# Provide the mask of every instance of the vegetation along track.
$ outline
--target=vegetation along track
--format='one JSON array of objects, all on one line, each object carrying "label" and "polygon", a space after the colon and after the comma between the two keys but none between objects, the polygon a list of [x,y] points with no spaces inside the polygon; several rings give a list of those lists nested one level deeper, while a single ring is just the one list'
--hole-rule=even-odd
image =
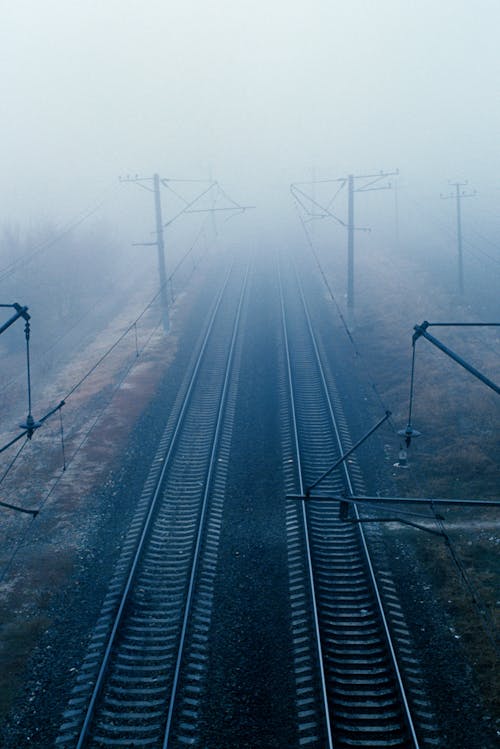
[{"label": "vegetation along track", "polygon": [[[390,575],[386,570],[377,574],[362,526],[343,521],[340,517],[340,503],[311,499],[306,502],[290,501],[287,513],[292,611],[292,626],[296,651],[295,661],[297,702],[299,709],[299,731],[304,744],[321,747],[412,747],[437,745],[439,740],[419,678],[415,679],[418,664],[414,656]],[[285,383],[282,389],[285,461],[288,492],[301,494],[339,458],[352,444],[335,383],[321,354],[302,286],[297,275],[288,269],[281,282]],[[325,478],[316,494],[366,493],[360,470],[353,455]]]},{"label": "vegetation along track", "polygon": [[[338,503],[286,501],[284,493],[301,493],[352,444],[322,341],[312,323],[306,297],[291,266],[280,274],[269,257],[249,274],[234,267],[223,285],[171,413],[67,708],[56,745],[64,747],[151,746],[157,748],[195,746],[210,749],[270,747],[432,747],[440,744],[390,571],[370,555],[362,528],[340,520]],[[365,491],[361,473],[354,456],[320,485],[325,492]]]},{"label": "vegetation along track", "polygon": [[168,746],[173,730],[177,739],[188,743],[199,696],[199,680],[206,663],[214,570],[216,565],[222,498],[222,493],[217,490],[224,468],[225,447],[222,426],[233,364],[246,281],[237,269],[232,269],[220,291],[184,388],[171,415],[149,475],[82,668],[76,680],[56,746]]}]

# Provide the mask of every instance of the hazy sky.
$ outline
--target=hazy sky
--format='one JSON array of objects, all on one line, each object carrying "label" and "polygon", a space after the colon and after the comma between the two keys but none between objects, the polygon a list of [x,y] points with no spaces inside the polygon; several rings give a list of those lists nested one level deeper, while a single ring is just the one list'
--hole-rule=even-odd
[{"label": "hazy sky", "polygon": [[13,216],[68,215],[90,203],[121,174],[158,172],[169,177],[205,177],[210,168],[239,201],[259,204],[270,216],[272,200],[288,199],[289,181],[309,178],[313,165],[321,177],[399,167],[406,180],[429,184],[429,192],[439,192],[447,178],[466,177],[492,190],[498,183],[498,137],[500,133],[499,51],[500,3],[496,0],[271,0],[44,0],[0,0],[1,120],[0,221]]}]

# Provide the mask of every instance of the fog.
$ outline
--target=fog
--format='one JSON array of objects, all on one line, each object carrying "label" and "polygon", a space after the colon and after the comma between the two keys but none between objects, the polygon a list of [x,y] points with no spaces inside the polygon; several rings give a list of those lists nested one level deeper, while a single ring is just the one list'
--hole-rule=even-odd
[{"label": "fog", "polygon": [[[235,202],[256,207],[228,223],[216,221],[227,244],[243,250],[305,243],[289,189],[292,182],[400,169],[397,207],[394,193],[373,193],[356,199],[356,224],[372,228],[370,236],[357,235],[356,242],[379,252],[393,248],[426,258],[442,258],[445,276],[455,251],[453,202],[439,199],[451,190],[448,180],[467,180],[478,196],[463,203],[464,235],[470,243],[471,280],[477,264],[479,287],[484,261],[498,274],[500,236],[497,138],[500,131],[500,65],[497,44],[500,10],[497,2],[368,0],[298,2],[294,0],[244,3],[148,0],[2,2],[0,33],[2,124],[0,190],[0,225],[19,230],[26,240],[19,253],[30,249],[37,236],[91,213],[78,231],[92,231],[93,220],[106,229],[101,244],[113,256],[116,272],[141,265],[155,272],[155,249],[131,248],[132,242],[151,241],[154,225],[151,195],[117,179],[132,174],[180,179],[217,179]],[[200,228],[201,216],[184,217],[167,232],[167,265],[192,242]],[[331,245],[345,251],[345,230],[331,222]],[[163,194],[165,218],[178,207],[170,195]],[[2,269],[17,251],[1,243]],[[345,189],[333,208],[346,221]]]},{"label": "fog", "polygon": [[[65,432],[75,439],[85,426],[105,412],[124,376],[162,324],[157,306],[144,319],[141,315],[158,290],[156,247],[133,245],[155,240],[153,195],[119,177],[160,175],[164,179],[218,180],[233,201],[253,208],[229,220],[193,214],[182,218],[165,231],[167,276],[201,235],[196,258],[174,290],[179,296],[193,277],[199,294],[213,256],[202,254],[204,243],[241,252],[299,249],[314,264],[290,189],[292,183],[400,170],[388,190],[356,195],[355,225],[371,232],[356,232],[356,341],[374,371],[372,379],[405,427],[412,326],[437,311],[457,318],[494,320],[500,316],[498,281],[500,262],[499,152],[500,116],[500,0],[97,0],[0,0],[0,303],[28,305],[32,319],[33,412],[38,420],[72,391],[77,380],[120,340],[115,359],[87,392],[64,407]],[[0,338],[2,445],[14,437],[26,413],[25,344],[20,320]],[[457,415],[467,396],[457,396],[442,377],[442,389],[418,382],[419,394],[433,392],[437,409],[419,429],[432,433],[426,470],[449,478],[455,463],[437,460],[443,432],[451,452],[462,437]],[[340,307],[344,310],[346,227],[327,218],[307,224]],[[447,304],[456,290],[455,201],[440,199],[454,190],[449,181],[463,181],[477,195],[463,200],[464,263],[467,299],[476,305]],[[493,412],[486,400],[476,419],[488,466],[494,464],[495,432],[483,425]],[[22,494],[11,471],[12,501],[37,505],[25,480]],[[177,212],[179,201],[163,189],[164,221]],[[336,216],[347,222],[346,188],[331,205]],[[445,414],[438,397],[443,391],[458,403]],[[334,191],[324,183],[315,194],[329,203]],[[56,418],[47,439],[59,450]],[[174,354],[179,326],[161,366]],[[481,338],[481,353],[498,341]],[[64,529],[72,511],[64,506]],[[451,292],[441,306],[442,287]]]},{"label": "fog", "polygon": [[89,0],[83,3],[72,0],[20,0],[15,3],[3,1],[0,36],[2,123],[0,193],[3,216],[27,220],[38,215],[69,215],[96,201],[120,174],[160,172],[165,177],[207,177],[210,170],[239,200],[259,205],[258,221],[273,222],[277,211],[286,211],[288,183],[310,177],[312,167],[325,176],[398,168],[412,186],[438,193],[446,179],[467,177],[484,192],[496,188],[500,99],[497,92],[500,68],[497,44],[500,10],[496,0],[481,0],[473,4],[460,0],[378,0],[344,0],[224,2],[145,0]]}]

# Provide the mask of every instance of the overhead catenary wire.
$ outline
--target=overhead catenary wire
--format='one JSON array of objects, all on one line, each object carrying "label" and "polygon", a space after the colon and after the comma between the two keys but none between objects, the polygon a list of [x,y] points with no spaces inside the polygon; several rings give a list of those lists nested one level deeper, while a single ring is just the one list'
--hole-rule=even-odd
[{"label": "overhead catenary wire", "polygon": [[4,452],[21,439],[22,439],[22,437],[26,435],[26,431],[23,431],[0,448],[0,453]]},{"label": "overhead catenary wire", "polygon": [[199,230],[196,236],[191,245],[184,255],[180,259],[172,271],[170,275],[167,279],[167,283],[168,282],[172,281],[175,275],[185,261],[191,254],[196,246],[204,231],[209,217],[207,216],[203,221]]},{"label": "overhead catenary wire", "polygon": [[64,399],[67,400],[90,376],[103,362],[129,333],[137,326],[137,324],[154,304],[161,295],[164,289],[171,281],[175,274],[179,269],[193,250],[195,245],[202,233],[201,229],[194,242],[189,249],[182,257],[170,275],[160,287],[140,313],[127,327],[122,333],[86,373],[80,379],[68,392]]},{"label": "overhead catenary wire", "polygon": [[[343,314],[340,306],[326,276],[325,272],[304,221],[298,209],[297,214],[301,223],[307,242],[329,295],[335,306],[339,318],[346,334],[353,348],[355,355],[359,358],[371,387],[380,405],[385,412],[389,411],[369,371],[368,366],[358,346]],[[387,420],[394,433],[398,431],[391,417]]]},{"label": "overhead catenary wire", "polygon": [[[40,503],[36,510],[20,510],[33,515],[32,522],[42,510],[62,479],[68,467],[70,466],[86,443],[93,431],[97,426],[107,411],[111,404],[115,393],[117,392],[136,363],[137,358],[134,358],[125,371],[120,379],[115,385],[110,399],[104,408],[101,409],[89,427],[83,435],[81,440],[68,460],[64,460],[63,467],[45,496]],[[33,525],[31,522],[19,539],[0,577],[0,584],[2,584],[7,575],[10,570],[19,551],[31,531]],[[145,343],[140,351],[140,356],[146,351],[154,335],[156,334],[162,323],[161,318],[153,328]],[[12,509],[21,509],[11,505],[3,504]],[[28,441],[26,440],[23,448]]]},{"label": "overhead catenary wire", "polygon": [[126,368],[119,380],[114,385],[111,396],[105,407],[100,410],[89,428],[84,434],[82,439],[75,449],[73,453],[67,461],[66,466],[70,465],[76,456],[80,451],[99,422],[109,407],[115,394],[128,376],[132,369],[136,364],[137,360],[147,349],[153,337],[157,332],[161,324],[161,318],[160,321],[155,324],[145,343],[139,351],[138,357],[137,354]]},{"label": "overhead catenary wire", "polygon": [[482,623],[482,627],[497,655],[500,654],[500,650],[496,635],[496,628],[491,613],[482,598],[479,592],[468,574],[464,564],[460,558],[454,543],[446,529],[443,518],[434,511],[434,520],[444,538],[446,546],[455,565],[459,573],[459,579],[469,594],[473,603],[475,609],[479,616]]},{"label": "overhead catenary wire", "polygon": [[[416,198],[411,199],[411,201],[419,210],[420,214],[424,214],[427,219],[437,227],[450,239],[455,239],[455,234],[451,228],[445,223],[444,219],[437,217],[435,213]],[[462,239],[463,245],[467,245],[466,249],[470,255],[477,259],[479,254],[485,257],[496,265],[500,264],[500,259],[493,256],[475,244],[465,235]]]},{"label": "overhead catenary wire", "polygon": [[[28,438],[26,435],[26,438],[8,465],[6,469],[0,478],[0,485],[2,484],[13,467],[21,455],[28,442]],[[0,506],[33,516],[34,518],[38,513],[38,509],[35,510],[26,508],[3,501],[0,501]]]},{"label": "overhead catenary wire", "polygon": [[[208,187],[208,188],[198,195],[192,200],[185,205],[183,209],[176,214],[165,223],[164,222],[164,227],[170,226],[178,218],[183,214],[195,212],[196,211],[190,211],[189,208],[197,203],[204,195],[208,194],[217,183],[214,183]],[[170,187],[167,189],[171,189]]]},{"label": "overhead catenary wire", "polygon": [[[60,432],[63,461],[62,469],[59,475],[36,510],[26,509],[10,503],[1,502],[0,506],[32,515],[32,520],[19,540],[0,578],[1,584],[11,568],[15,558],[24,541],[30,532],[35,518],[43,508],[61,480],[67,468],[73,461],[84,445],[111,403],[114,395],[124,381],[139,358],[149,346],[153,337],[157,332],[161,324],[161,319],[154,326],[141,349],[138,348],[137,337],[137,323],[153,305],[162,290],[160,289],[124,333],[128,334],[133,326],[136,334],[136,355],[114,387],[112,395],[108,403],[99,413],[68,460],[66,460],[62,414],[61,410],[66,401],[62,400],[57,406],[49,411],[37,424],[41,425],[57,411],[59,411],[60,421]],[[73,394],[76,390],[99,365],[124,337],[123,333],[119,338],[79,382],[69,392],[67,397]],[[165,283],[171,283],[173,278],[184,262],[191,254],[203,231],[203,226],[191,246],[179,261]],[[24,443],[12,460],[0,483],[18,460],[28,441],[27,437]],[[6,450],[28,433],[24,431],[0,449],[0,453]],[[198,266],[194,263],[190,276]]]},{"label": "overhead catenary wire", "polygon": [[6,278],[14,273],[20,267],[24,267],[36,257],[49,249],[100,210],[107,200],[110,192],[115,188],[112,186],[107,188],[102,199],[97,203],[81,212],[64,224],[57,230],[55,235],[41,242],[32,249],[0,270],[0,283]]},{"label": "overhead catenary wire", "polygon": [[[66,327],[63,332],[53,338],[51,344],[39,352],[39,358],[45,359],[52,352],[53,352],[61,341],[78,327],[78,325],[90,315],[96,312],[105,302],[104,298],[96,304],[89,307],[79,316],[75,318],[73,322]],[[24,377],[24,372],[19,372],[18,374],[12,377],[0,387],[0,393],[5,391],[16,382]],[[37,352],[35,347],[35,354]]]},{"label": "overhead catenary wire", "polygon": [[[442,536],[452,559],[460,575],[460,580],[471,597],[472,603],[482,622],[482,626],[496,653],[498,654],[498,646],[495,637],[495,630],[492,617],[467,572],[465,566],[461,560],[451,537],[446,529],[443,516],[438,513],[436,506],[431,499],[430,506],[434,516],[434,521],[439,530],[438,534]],[[413,349],[410,394],[409,418],[407,432],[409,435],[415,433],[411,426],[412,408],[414,393],[415,349],[416,340],[413,340]],[[416,482],[418,486],[420,483],[417,476]],[[445,325],[445,323],[437,323],[436,325]]]},{"label": "overhead catenary wire", "polygon": [[[66,395],[57,406],[48,412],[45,416],[38,420],[37,427],[41,425],[57,411],[61,409],[67,401],[96,370],[107,358],[133,329],[136,329],[137,324],[154,304],[162,292],[160,288],[141,312],[127,327],[123,332],[104,353],[71,388]],[[202,233],[201,229],[192,245],[180,260],[175,268],[165,282],[165,284],[169,283],[192,251]],[[24,429],[22,432],[0,448],[0,454],[8,449],[24,436],[28,434],[29,429]]]},{"label": "overhead catenary wire", "polygon": [[[456,549],[453,540],[446,529],[444,520],[431,501],[430,506],[433,515],[432,519],[438,528],[437,535],[442,536],[453,562],[459,573],[459,579],[470,596],[471,602],[479,617],[481,625],[494,649],[498,654],[498,647],[495,637],[495,632],[491,615],[487,607],[484,603],[478,591],[472,582]],[[369,374],[368,368],[343,315],[320,262],[313,243],[299,209],[297,205],[302,205],[298,199],[296,203],[297,212],[308,244],[330,296],[336,307],[343,326],[356,355],[360,360],[366,372],[374,392],[382,406],[387,410],[375,384]],[[415,347],[413,347],[412,362],[412,384],[411,388],[412,394],[414,385]],[[421,494],[420,481],[417,475],[414,479]],[[395,433],[397,429],[390,418],[389,423]],[[413,401],[413,395],[410,404],[410,420]],[[380,500],[383,504],[383,496]],[[406,514],[403,510],[402,514]]]},{"label": "overhead catenary wire", "polygon": [[[64,399],[39,421],[42,423],[59,409],[60,417],[60,429],[63,457],[63,466],[59,475],[36,510],[26,510],[8,503],[2,503],[10,509],[26,512],[32,515],[32,522],[43,508],[61,480],[67,468],[72,462],[83,447],[91,434],[112,402],[113,395],[105,408],[101,410],[86,432],[70,458],[66,461],[61,407],[66,404]],[[161,324],[161,318],[153,328],[144,344],[140,350],[136,347],[136,356],[130,364],[114,387],[113,394],[117,391],[142,353],[146,350]],[[21,546],[33,527],[31,522],[19,540],[0,578],[0,584],[4,580],[10,569]],[[192,252],[199,238],[202,234],[203,226],[189,249],[179,261],[166,282],[170,282],[185,260]],[[129,332],[132,326],[137,330],[137,323],[152,306],[162,291],[159,290],[125,332]],[[27,434],[23,432],[3,447],[0,452],[5,450]],[[26,439],[18,453],[11,462],[8,471],[14,465],[29,440]],[[89,373],[75,386],[71,389],[70,394],[74,393],[87,377]],[[107,351],[108,355],[117,344],[116,343]],[[103,361],[105,357],[101,357],[97,365]],[[90,369],[95,372],[96,364]],[[195,263],[192,272],[197,268]],[[123,340],[123,335],[118,338]]]},{"label": "overhead catenary wire", "polygon": [[481,241],[485,242],[496,250],[500,252],[500,245],[498,241],[492,240],[485,235],[474,226],[469,223],[468,228],[468,232],[472,232],[472,233],[477,235]]},{"label": "overhead catenary wire", "polygon": [[[103,362],[113,351],[132,329],[136,329],[137,324],[154,304],[164,289],[160,288],[150,300],[140,313],[127,327],[113,343],[85,374],[71,388],[58,406],[42,418],[40,422],[44,421],[63,405]],[[164,286],[171,282],[182,265],[192,252],[203,232],[203,225],[189,248],[180,259],[175,267],[165,282]],[[0,448],[0,454],[23,436],[23,432],[4,446]]]}]

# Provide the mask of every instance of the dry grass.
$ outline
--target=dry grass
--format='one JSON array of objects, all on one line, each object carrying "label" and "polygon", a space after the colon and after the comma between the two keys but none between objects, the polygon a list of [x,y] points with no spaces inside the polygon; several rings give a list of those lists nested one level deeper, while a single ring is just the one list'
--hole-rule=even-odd
[{"label": "dry grass", "polygon": [[[423,434],[412,443],[410,450],[410,470],[394,476],[401,494],[440,497],[499,499],[500,481],[498,465],[499,447],[500,400],[496,394],[474,378],[426,340],[417,341],[413,426]],[[435,280],[409,259],[382,257],[371,251],[358,269],[357,307],[353,334],[370,377],[400,427],[407,426],[413,326],[424,321],[478,321],[474,312],[444,293]],[[489,711],[498,716],[498,677],[496,672],[497,654],[489,639],[490,630],[498,630],[498,607],[499,573],[497,561],[500,521],[498,510],[455,508],[444,512],[445,524],[455,553],[473,590],[466,585],[444,541],[427,543],[422,533],[394,532],[411,544],[432,581],[435,595],[449,615],[452,626],[462,640]],[[499,379],[500,330],[496,329],[459,330],[437,328],[429,331],[494,381]],[[345,286],[344,269],[329,252],[324,254],[324,267],[337,299],[342,300]]]},{"label": "dry grass", "polygon": [[[26,676],[25,670],[34,647],[40,636],[50,624],[51,599],[72,579],[81,554],[85,552],[88,537],[95,532],[100,521],[99,508],[89,500],[106,479],[112,466],[117,462],[134,425],[154,395],[161,379],[174,359],[188,306],[188,298],[182,293],[172,311],[171,330],[166,339],[158,328],[149,346],[138,360],[135,355],[135,341],[126,340],[71,397],[64,409],[67,469],[63,472],[58,418],[54,418],[36,433],[2,486],[2,500],[42,510],[36,519],[3,509],[0,533],[0,574],[4,576],[0,588],[0,716],[7,713]],[[99,358],[130,321],[130,308],[110,323],[98,339],[60,368],[57,378],[47,384],[40,396],[41,402],[56,403]],[[143,319],[143,340],[155,330],[158,320],[155,314]],[[10,411],[15,411],[16,404],[10,404]],[[125,381],[122,376],[130,369]]]}]

